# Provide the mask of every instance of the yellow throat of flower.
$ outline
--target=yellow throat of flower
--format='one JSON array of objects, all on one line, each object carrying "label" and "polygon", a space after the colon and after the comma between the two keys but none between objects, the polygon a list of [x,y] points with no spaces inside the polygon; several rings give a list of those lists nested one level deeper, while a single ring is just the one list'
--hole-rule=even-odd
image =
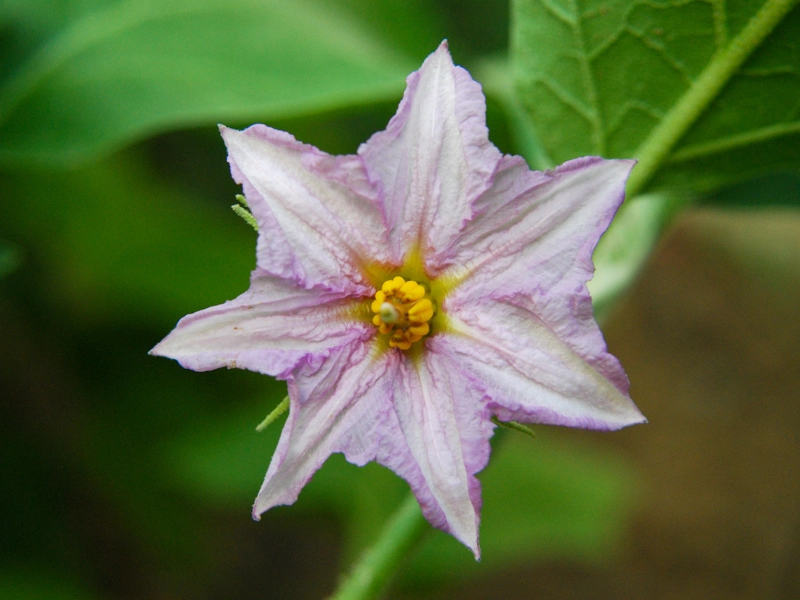
[{"label": "yellow throat of flower", "polygon": [[375,299],[371,305],[371,310],[375,314],[371,321],[378,327],[381,334],[391,334],[388,345],[404,350],[408,350],[414,342],[421,340],[430,330],[429,322],[434,315],[434,307],[425,287],[414,281],[398,276],[384,282],[381,287],[375,294]]}]

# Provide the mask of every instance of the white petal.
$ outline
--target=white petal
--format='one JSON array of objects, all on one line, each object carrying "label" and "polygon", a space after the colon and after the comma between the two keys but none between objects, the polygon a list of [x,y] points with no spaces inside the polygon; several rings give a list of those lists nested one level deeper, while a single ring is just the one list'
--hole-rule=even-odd
[{"label": "white petal", "polygon": [[501,298],[520,293],[572,293],[583,288],[593,273],[592,252],[623,200],[625,182],[634,162],[620,160],[608,161],[598,158],[577,159],[545,173],[531,172],[517,159],[506,157],[501,164],[493,186],[475,205],[478,213],[448,251],[448,262],[438,265],[438,271],[464,279],[449,299],[452,307],[473,298],[477,301],[490,297]]},{"label": "white petal", "polygon": [[355,342],[329,352],[327,357],[318,357],[297,369],[289,380],[290,413],[264,481],[252,510],[255,518],[273,506],[294,503],[301,489],[332,452],[343,452],[352,457],[362,457],[365,462],[373,456],[379,440],[374,436],[375,424],[390,410],[392,372],[396,369],[396,356],[390,353],[377,360],[370,356],[373,349],[371,344]]},{"label": "white petal", "polygon": [[234,179],[243,185],[248,203],[259,225],[258,265],[269,273],[294,280],[304,287],[320,285],[354,294],[369,295],[372,291],[365,276],[365,268],[369,262],[388,262],[388,234],[374,187],[368,182],[362,160],[358,155],[333,157],[297,141],[290,135],[259,124],[242,131],[220,128],[227,146]]},{"label": "white petal", "polygon": [[173,358],[186,368],[202,371],[223,367],[247,369],[283,378],[301,359],[348,343],[355,339],[367,339],[374,336],[374,327],[354,318],[354,301],[332,292],[297,288],[292,282],[269,276],[254,276],[250,289],[239,297],[220,306],[212,307],[184,317],[170,334],[152,350],[151,354]]},{"label": "white petal", "polygon": [[391,462],[382,457],[382,461],[410,481],[428,518],[435,525],[451,533],[474,552],[479,559],[478,534],[480,499],[480,487],[473,474],[485,466],[489,453],[489,439],[492,429],[482,394],[465,386],[465,379],[446,355],[427,348],[424,356],[418,361],[402,360],[395,380],[393,405],[399,426],[416,467],[403,463],[403,455],[395,447]]},{"label": "white petal", "polygon": [[390,228],[395,262],[418,244],[426,255],[435,255],[439,248],[447,247],[471,214],[471,204],[491,183],[490,179],[501,156],[498,150],[489,142],[485,119],[485,100],[480,87],[465,70],[453,65],[445,42],[438,50],[428,57],[420,70],[410,75],[407,81],[408,86],[398,110],[385,131],[377,133],[359,149],[370,175],[381,184]]},{"label": "white petal", "polygon": [[[627,395],[627,379],[621,389],[568,345],[545,323],[533,313],[522,307],[498,302],[482,307],[472,306],[451,316],[453,334],[440,336],[439,342],[458,358],[464,370],[470,373],[473,383],[481,388],[491,398],[493,411],[500,419],[609,430],[643,422],[644,418]],[[607,368],[615,367],[624,380],[624,374],[615,359],[609,353],[597,359]]]}]

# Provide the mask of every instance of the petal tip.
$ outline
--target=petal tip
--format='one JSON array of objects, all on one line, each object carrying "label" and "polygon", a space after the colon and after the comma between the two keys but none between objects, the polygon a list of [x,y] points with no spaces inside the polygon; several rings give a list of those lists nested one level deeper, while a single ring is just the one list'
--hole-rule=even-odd
[{"label": "petal tip", "polygon": [[647,424],[648,420],[635,405],[632,400],[627,400],[631,403],[629,409],[624,417],[615,422],[611,428],[613,430],[617,430],[640,424]]},{"label": "petal tip", "polygon": [[164,357],[168,357],[165,352],[164,346],[166,341],[169,337],[168,336],[162,340],[148,351],[147,354],[150,356]]},{"label": "petal tip", "polygon": [[430,54],[423,63],[423,64],[419,71],[424,71],[427,65],[440,61],[445,61],[451,68],[455,66],[452,59],[452,56],[449,50],[449,43],[447,39],[444,39],[440,44],[435,51]]},{"label": "petal tip", "polygon": [[471,551],[472,551],[475,558],[476,562],[480,562],[481,560],[481,550],[476,538],[476,540],[475,545],[469,547]]},{"label": "petal tip", "polygon": [[219,130],[222,137],[227,143],[229,139],[234,137],[238,134],[242,134],[242,131],[222,125],[219,125]]},{"label": "petal tip", "polygon": [[261,501],[263,494],[260,492],[254,502],[251,513],[253,521],[260,521],[262,516],[271,506],[264,506],[262,501]]}]

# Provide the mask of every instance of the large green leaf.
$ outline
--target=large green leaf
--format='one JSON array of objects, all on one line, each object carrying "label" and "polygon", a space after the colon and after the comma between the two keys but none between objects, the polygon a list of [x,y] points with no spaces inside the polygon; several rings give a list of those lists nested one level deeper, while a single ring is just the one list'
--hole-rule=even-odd
[{"label": "large green leaf", "polygon": [[[64,22],[62,27],[52,31],[53,22],[31,24],[30,29],[51,34],[5,78],[0,93],[0,161],[74,163],[166,129],[223,121],[236,122],[300,114],[399,96],[406,75],[418,64],[373,35],[350,13],[322,0],[192,0],[129,0],[96,7]],[[6,7],[0,13],[13,31],[14,14],[28,15],[19,5],[16,13]],[[22,40],[12,51],[28,48],[34,42]],[[36,2],[43,9],[50,3]]]},{"label": "large green leaf", "polygon": [[734,180],[773,170],[800,167],[800,13],[795,0],[701,0],[640,2],[636,0],[515,0],[511,59],[518,91],[535,124],[546,151],[556,162],[587,154],[641,159],[628,189],[637,192],[647,186],[710,189]]}]

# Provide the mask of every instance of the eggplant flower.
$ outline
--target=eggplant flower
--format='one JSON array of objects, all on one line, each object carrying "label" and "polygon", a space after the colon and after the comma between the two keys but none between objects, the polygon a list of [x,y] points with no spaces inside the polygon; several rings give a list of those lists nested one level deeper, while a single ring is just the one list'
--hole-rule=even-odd
[{"label": "eggplant flower", "polygon": [[332,156],[265,125],[254,125],[242,131],[221,127],[234,179],[241,184],[258,225],[257,262],[248,291],[232,301],[186,316],[151,353],[173,358],[186,368],[202,371],[223,367],[248,369],[287,381],[291,409],[253,510],[255,518],[273,506],[290,504],[331,453],[340,452],[356,466],[375,460],[408,481],[429,523],[455,536],[479,557],[478,532],[481,491],[476,475],[488,462],[494,418],[610,431],[645,420],[628,396],[628,380],[617,359],[609,353],[594,317],[586,283],[593,275],[592,251],[620,205],[632,161],[579,158],[548,172],[531,171],[521,157],[502,155],[488,139],[483,91],[464,69],[454,66],[445,42],[408,78],[405,94],[386,130],[373,135],[354,155]]}]

